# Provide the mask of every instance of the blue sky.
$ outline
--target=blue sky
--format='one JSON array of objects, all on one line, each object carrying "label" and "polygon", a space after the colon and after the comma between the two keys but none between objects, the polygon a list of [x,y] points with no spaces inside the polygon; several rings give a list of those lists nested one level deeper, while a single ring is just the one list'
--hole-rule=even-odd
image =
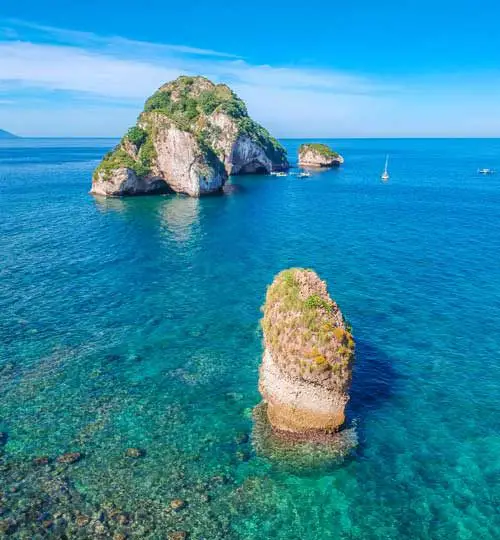
[{"label": "blue sky", "polygon": [[0,15],[0,127],[25,136],[118,136],[135,121],[146,97],[164,82],[184,73],[199,74],[230,84],[247,103],[251,114],[279,137],[448,136],[500,136],[500,33],[497,28],[500,17],[500,4],[488,0],[478,1],[420,0],[295,3],[277,1],[225,2],[120,1],[46,1],[19,0],[3,3]]}]

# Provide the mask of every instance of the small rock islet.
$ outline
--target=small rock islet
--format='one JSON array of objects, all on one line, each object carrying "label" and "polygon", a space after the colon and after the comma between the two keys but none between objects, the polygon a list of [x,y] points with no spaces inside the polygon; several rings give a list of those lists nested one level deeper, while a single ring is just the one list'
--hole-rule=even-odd
[{"label": "small rock islet", "polygon": [[265,349],[259,373],[259,389],[267,408],[267,417],[273,429],[284,436],[317,440],[335,432],[344,424],[345,418],[344,410],[349,398],[348,391],[351,380],[354,355],[354,341],[349,327],[336,303],[329,296],[326,285],[313,270],[292,268],[278,274],[268,289],[264,309],[263,326]]},{"label": "small rock islet", "polygon": [[306,168],[328,168],[337,167],[344,163],[344,158],[339,154],[331,149],[328,145],[320,143],[306,143],[299,146],[298,156],[299,166]]}]

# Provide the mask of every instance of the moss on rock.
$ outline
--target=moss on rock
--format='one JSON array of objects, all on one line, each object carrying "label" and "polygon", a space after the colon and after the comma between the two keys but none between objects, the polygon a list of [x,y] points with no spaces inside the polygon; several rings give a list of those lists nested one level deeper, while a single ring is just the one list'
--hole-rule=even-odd
[{"label": "moss on rock", "polygon": [[303,143],[299,148],[299,154],[308,151],[312,151],[322,156],[329,158],[338,158],[339,154],[331,149],[328,145],[320,143]]},{"label": "moss on rock", "polygon": [[106,154],[101,162],[94,172],[94,179],[100,175],[105,180],[109,179],[113,171],[119,168],[127,168],[133,170],[137,176],[144,177],[149,175],[155,159],[156,159],[156,151],[153,140],[153,134],[152,129],[145,129],[141,127],[135,126],[129,129],[127,133],[116,147],[111,151]]},{"label": "moss on rock", "polygon": [[268,289],[263,309],[264,315],[262,322],[266,347],[281,370],[288,375],[344,392],[350,383],[351,375],[351,366],[354,356],[354,342],[349,327],[336,303],[329,297],[326,285],[313,271],[299,268],[291,268],[278,274]]},{"label": "moss on rock", "polygon": [[245,103],[225,84],[216,85],[204,77],[180,77],[176,80],[163,86],[146,101],[144,112],[151,112],[155,111],[168,117],[181,129],[199,135],[203,132],[204,139],[209,138],[216,126],[210,126],[204,121],[204,117],[220,113],[226,114],[236,122],[240,134],[246,135],[268,153],[271,160],[286,162],[286,152],[282,145],[263,127],[249,117]]}]

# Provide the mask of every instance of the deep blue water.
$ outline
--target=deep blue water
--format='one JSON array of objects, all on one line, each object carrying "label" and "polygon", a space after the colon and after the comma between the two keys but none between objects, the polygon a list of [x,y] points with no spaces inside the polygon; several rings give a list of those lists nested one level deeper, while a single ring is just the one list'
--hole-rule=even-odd
[{"label": "deep blue water", "polygon": [[[500,174],[484,177],[477,174],[478,167],[500,168],[500,140],[330,140],[347,162],[338,170],[314,173],[311,178],[236,177],[230,194],[198,200],[176,195],[112,200],[95,199],[88,194],[92,169],[115,141],[94,139],[0,141],[0,430],[9,433],[0,469],[0,484],[16,488],[3,497],[1,519],[15,518],[14,536],[35,526],[25,510],[50,482],[62,475],[73,496],[68,505],[99,508],[107,502],[131,513],[127,533],[132,538],[164,538],[169,530],[186,529],[195,538],[288,539],[491,539],[500,537]],[[278,271],[290,266],[312,267],[328,282],[330,291],[353,326],[357,355],[348,416],[360,443],[345,462],[316,470],[294,471],[255,453],[251,442],[238,444],[234,437],[252,431],[251,409],[258,403],[257,376],[262,349],[259,319],[266,288]],[[26,473],[31,457],[43,455],[54,457],[69,450],[84,452],[82,461],[63,469],[54,465]],[[175,496],[186,500],[189,506],[173,516],[164,510]],[[143,447],[147,455],[133,462],[122,457],[129,446]],[[386,153],[390,153],[390,181],[384,185],[379,179]],[[59,499],[49,494],[44,503],[46,516],[53,518]],[[301,141],[284,141],[292,160]]]}]

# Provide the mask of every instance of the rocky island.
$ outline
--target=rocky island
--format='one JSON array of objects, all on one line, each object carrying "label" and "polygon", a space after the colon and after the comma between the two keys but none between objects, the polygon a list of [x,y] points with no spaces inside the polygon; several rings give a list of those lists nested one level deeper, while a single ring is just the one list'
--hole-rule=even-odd
[{"label": "rocky island", "polygon": [[14,134],[2,129],[0,129],[0,139],[16,139],[20,138],[16,135],[14,135]]},{"label": "rocky island", "polygon": [[181,77],[164,85],[146,101],[144,110],[139,116],[136,126],[132,127],[113,150],[107,154],[94,172],[91,193],[106,196],[118,196],[168,192],[177,192],[196,197],[221,190],[229,175],[259,173],[284,170],[289,167],[284,148],[268,131],[249,117],[245,103],[225,84],[215,84],[203,77]]},{"label": "rocky island", "polygon": [[344,410],[349,398],[347,392],[350,385],[354,355],[354,342],[349,327],[336,303],[329,296],[325,282],[313,271],[299,268],[291,268],[278,274],[268,289],[263,309],[264,315],[262,322],[265,349],[259,373],[259,389],[265,403],[268,421],[276,433],[294,439],[319,440],[327,438],[341,427],[345,419]]},{"label": "rocky island", "polygon": [[300,145],[298,153],[299,165],[303,167],[320,168],[324,168],[337,167],[344,163],[344,158],[339,154],[331,149],[328,145],[319,143],[307,143]]}]

